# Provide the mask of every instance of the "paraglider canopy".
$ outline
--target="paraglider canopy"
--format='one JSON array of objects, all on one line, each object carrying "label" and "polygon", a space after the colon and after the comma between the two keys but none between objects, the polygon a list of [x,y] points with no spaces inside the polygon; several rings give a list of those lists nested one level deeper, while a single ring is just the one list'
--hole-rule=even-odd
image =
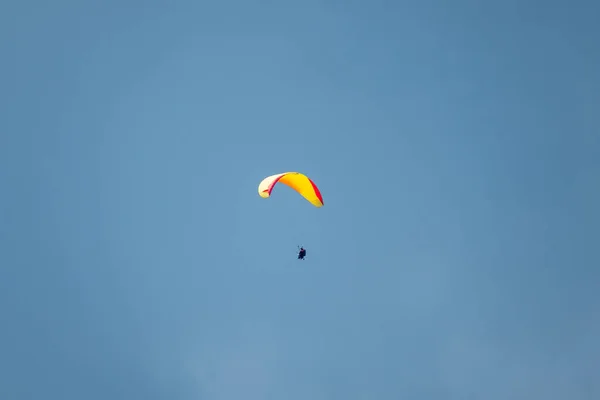
[{"label": "paraglider canopy", "polygon": [[298,172],[287,172],[285,173],[276,174],[266,178],[259,184],[258,191],[259,195],[264,198],[269,198],[275,185],[280,182],[292,188],[317,208],[323,207],[324,203],[322,196],[319,189],[313,181],[305,175]]}]

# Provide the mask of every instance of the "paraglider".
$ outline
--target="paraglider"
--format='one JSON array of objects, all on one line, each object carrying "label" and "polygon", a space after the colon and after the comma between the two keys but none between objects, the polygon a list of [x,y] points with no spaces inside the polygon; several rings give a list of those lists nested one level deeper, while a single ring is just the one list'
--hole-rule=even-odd
[{"label": "paraglider", "polygon": [[304,260],[304,258],[306,255],[306,250],[302,247],[299,252],[298,257],[299,260]]},{"label": "paraglider", "polygon": [[[262,180],[258,187],[258,192],[261,198],[269,198],[274,188],[277,183],[282,183],[293,189],[314,206],[318,208],[322,207],[324,203],[320,190],[314,182],[304,174],[297,172],[286,172],[269,176]],[[306,255],[306,249],[299,247],[298,260],[304,260]]]},{"label": "paraglider", "polygon": [[269,198],[274,187],[278,183],[282,183],[292,188],[317,208],[321,208],[324,204],[322,196],[319,189],[313,181],[305,175],[298,172],[288,172],[277,174],[265,178],[259,185],[258,190],[259,195],[263,198]]}]

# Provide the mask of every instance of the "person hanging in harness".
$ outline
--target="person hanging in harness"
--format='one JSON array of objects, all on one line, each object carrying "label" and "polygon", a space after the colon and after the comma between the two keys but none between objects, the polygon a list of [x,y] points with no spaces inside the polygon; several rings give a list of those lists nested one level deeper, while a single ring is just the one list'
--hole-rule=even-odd
[{"label": "person hanging in harness", "polygon": [[301,247],[298,255],[298,259],[304,260],[304,258],[306,255],[306,250],[302,247]]}]

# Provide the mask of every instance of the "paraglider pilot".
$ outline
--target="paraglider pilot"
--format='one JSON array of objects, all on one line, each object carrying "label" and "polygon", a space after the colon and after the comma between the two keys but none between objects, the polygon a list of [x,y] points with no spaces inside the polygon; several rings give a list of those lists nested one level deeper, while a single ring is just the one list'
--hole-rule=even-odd
[{"label": "paraglider pilot", "polygon": [[304,258],[306,255],[306,251],[302,246],[302,249],[301,247],[298,255],[298,259],[304,260]]}]

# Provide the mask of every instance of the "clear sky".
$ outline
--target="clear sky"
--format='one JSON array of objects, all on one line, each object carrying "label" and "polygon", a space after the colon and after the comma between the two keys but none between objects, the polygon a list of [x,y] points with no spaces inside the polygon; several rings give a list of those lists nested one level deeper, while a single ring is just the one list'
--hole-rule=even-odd
[{"label": "clear sky", "polygon": [[[600,50],[599,3],[594,1],[340,1],[92,1],[70,0],[20,2],[8,0],[0,4],[0,398],[7,400],[401,400],[596,400],[600,398]],[[318,210],[286,186],[276,187],[272,199],[259,198],[256,187],[265,176],[286,171],[302,171],[321,187],[326,206]],[[306,261],[296,261],[296,245],[309,249]]]}]

